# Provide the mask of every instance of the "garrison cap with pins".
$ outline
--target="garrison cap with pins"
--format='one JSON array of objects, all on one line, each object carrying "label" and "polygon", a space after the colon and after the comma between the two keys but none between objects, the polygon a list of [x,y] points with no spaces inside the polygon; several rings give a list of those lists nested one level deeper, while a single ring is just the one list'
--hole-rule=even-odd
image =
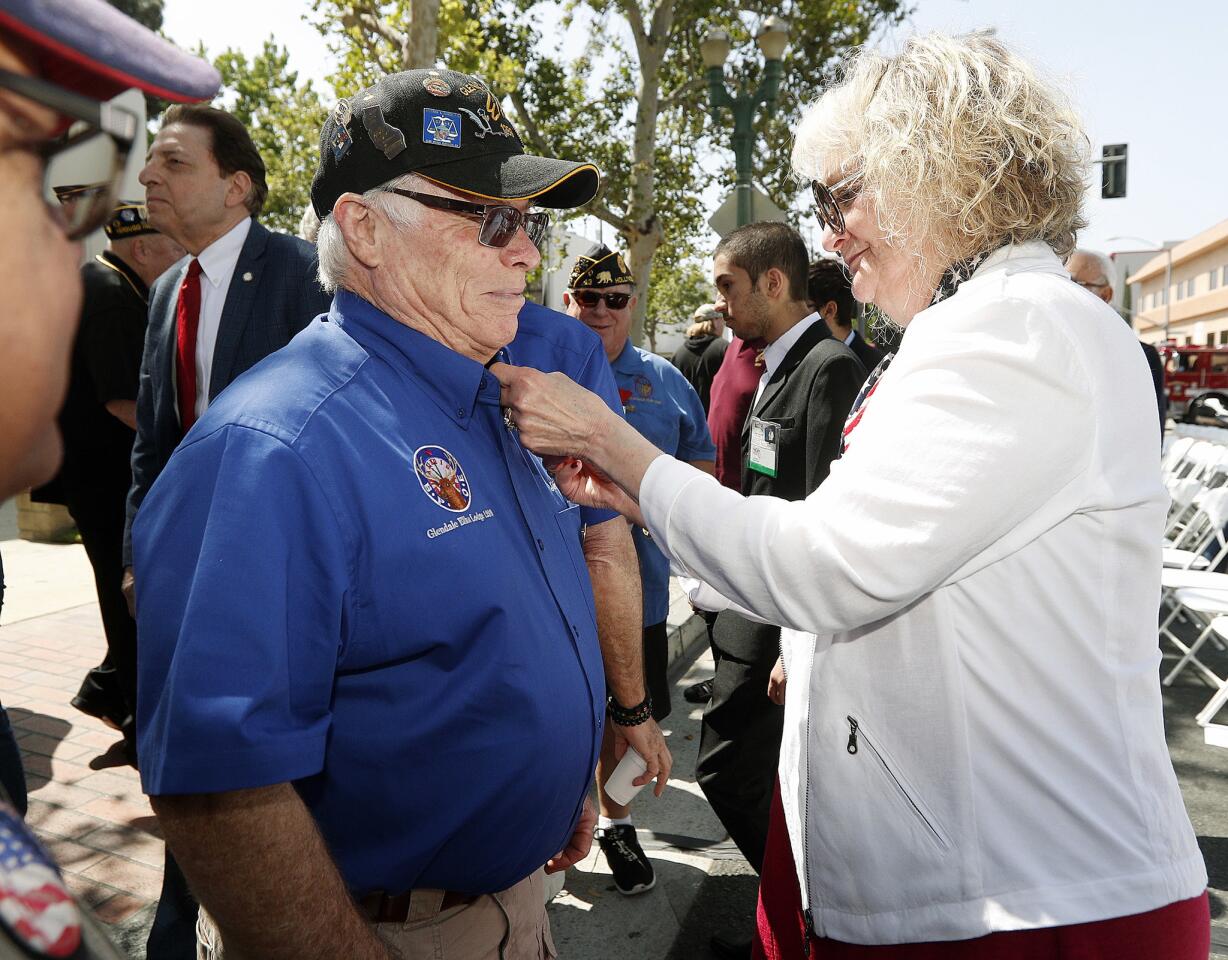
[{"label": "garrison cap with pins", "polygon": [[320,162],[311,187],[313,207],[322,220],[329,215],[336,200],[345,192],[362,193],[405,174],[416,173],[441,185],[491,201],[528,200],[541,207],[568,208],[583,205],[595,196],[601,183],[598,169],[592,164],[529,155],[496,96],[481,79],[445,69],[417,69],[389,75],[371,87],[339,102],[322,128]]},{"label": "garrison cap with pins", "polygon": [[159,232],[149,224],[147,207],[142,203],[135,201],[123,201],[116,206],[111,217],[104,225],[105,234],[110,239],[122,239]]},{"label": "garrison cap with pins", "polygon": [[622,255],[603,244],[596,244],[584,254],[578,256],[573,266],[568,285],[571,290],[585,288],[600,288],[624,284],[634,284],[635,280]]}]

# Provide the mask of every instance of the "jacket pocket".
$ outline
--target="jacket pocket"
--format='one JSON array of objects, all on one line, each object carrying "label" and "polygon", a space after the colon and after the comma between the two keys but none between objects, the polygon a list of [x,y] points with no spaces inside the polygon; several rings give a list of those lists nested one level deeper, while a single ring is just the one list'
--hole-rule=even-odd
[{"label": "jacket pocket", "polygon": [[932,840],[940,852],[946,853],[952,846],[945,832],[940,826],[936,818],[925,804],[917,790],[913,788],[899,767],[891,758],[879,741],[867,730],[861,720],[850,713],[847,718],[849,730],[846,752],[854,756],[864,756],[880,770],[891,794],[897,798],[906,814],[911,815],[923,829],[923,833]]}]

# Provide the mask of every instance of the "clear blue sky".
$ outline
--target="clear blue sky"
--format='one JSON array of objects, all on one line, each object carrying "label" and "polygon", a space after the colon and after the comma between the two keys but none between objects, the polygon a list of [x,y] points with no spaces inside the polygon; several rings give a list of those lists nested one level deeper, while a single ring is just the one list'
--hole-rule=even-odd
[{"label": "clear blue sky", "polygon": [[[1086,206],[1091,224],[1082,239],[1083,245],[1104,250],[1138,248],[1139,242],[1107,242],[1110,236],[1132,234],[1156,241],[1184,239],[1228,217],[1228,54],[1228,3],[1223,0],[1111,0],[916,0],[916,11],[906,24],[885,34],[878,42],[894,48],[911,32],[937,29],[959,31],[988,27],[1066,85],[1082,113],[1097,154],[1102,143],[1127,142],[1130,150],[1127,198],[1101,201],[1097,179]],[[291,52],[291,64],[305,76],[321,78],[331,71],[327,51],[320,36],[301,20],[309,8],[306,0],[210,0],[166,0],[165,31],[184,47],[203,42],[212,54],[232,45],[253,53],[270,33]]]}]

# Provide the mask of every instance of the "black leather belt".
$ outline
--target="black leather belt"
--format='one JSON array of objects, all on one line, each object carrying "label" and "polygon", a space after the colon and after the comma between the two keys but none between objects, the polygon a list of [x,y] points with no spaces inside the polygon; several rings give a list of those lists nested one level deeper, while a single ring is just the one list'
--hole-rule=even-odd
[{"label": "black leather belt", "polygon": [[[357,901],[360,908],[370,921],[377,923],[405,923],[409,917],[411,903],[416,891],[411,890],[401,894],[390,895],[383,891],[377,891],[364,896]],[[479,896],[453,891],[445,891],[438,910],[420,919],[427,919],[453,907],[471,903]]]}]

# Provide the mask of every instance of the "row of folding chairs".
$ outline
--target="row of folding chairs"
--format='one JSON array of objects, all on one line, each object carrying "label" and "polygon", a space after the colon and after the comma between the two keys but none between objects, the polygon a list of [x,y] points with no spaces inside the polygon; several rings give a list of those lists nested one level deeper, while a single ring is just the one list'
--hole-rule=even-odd
[{"label": "row of folding chairs", "polygon": [[1192,669],[1215,691],[1210,701],[1197,716],[1199,724],[1210,730],[1213,718],[1228,698],[1228,677],[1222,677],[1205,661],[1207,648],[1228,651],[1228,571],[1228,539],[1228,444],[1186,437],[1178,439],[1168,448],[1162,463],[1163,479],[1171,497],[1164,537],[1159,639],[1177,651],[1177,660],[1166,672],[1161,682],[1170,686],[1185,669]]}]

